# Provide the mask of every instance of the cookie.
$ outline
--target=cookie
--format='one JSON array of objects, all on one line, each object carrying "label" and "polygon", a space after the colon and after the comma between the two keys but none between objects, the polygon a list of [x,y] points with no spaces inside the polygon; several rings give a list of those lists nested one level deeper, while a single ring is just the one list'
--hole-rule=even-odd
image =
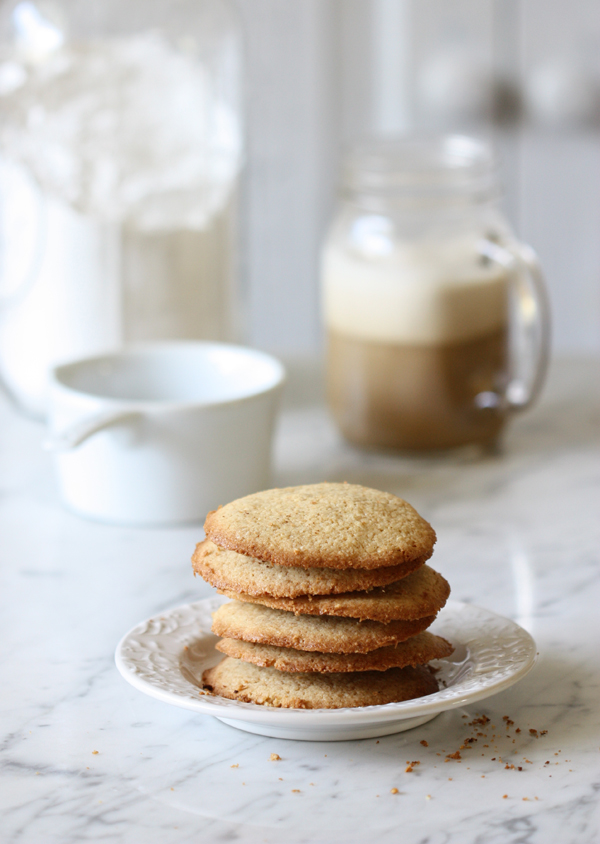
[{"label": "cookie", "polygon": [[423,557],[394,566],[389,566],[376,569],[349,569],[307,568],[284,566],[262,561],[225,549],[221,549],[208,539],[197,544],[192,560],[194,571],[210,584],[219,589],[249,595],[267,594],[276,598],[292,598],[309,595],[326,595],[367,590],[394,582],[410,574],[426,562]]},{"label": "cookie", "polygon": [[306,596],[294,598],[275,598],[270,595],[251,595],[238,593],[225,589],[219,590],[224,594],[236,600],[257,604],[294,613],[298,615],[320,615],[356,618],[362,621],[366,619],[385,623],[395,620],[410,620],[435,615],[445,604],[450,593],[450,586],[443,577],[425,564],[417,571],[401,580],[384,587],[379,587],[369,591],[348,593],[335,596]]},{"label": "cookie", "polygon": [[277,707],[308,709],[353,707],[378,705],[421,697],[438,691],[437,681],[428,669],[423,667],[392,668],[387,671],[373,671],[323,674],[313,673],[286,673],[273,668],[264,668],[226,656],[218,665],[205,671],[202,678],[204,688],[212,693],[229,699]]},{"label": "cookie", "polygon": [[312,485],[267,490],[238,499],[208,514],[205,525],[206,536],[219,546],[245,555],[285,566],[345,569],[353,568],[370,569],[396,565],[423,557],[427,559],[431,556],[436,537],[432,528],[408,503],[392,494],[357,485],[341,483],[323,483]]},{"label": "cookie", "polygon": [[370,670],[384,671],[390,668],[423,665],[434,659],[440,659],[451,655],[454,649],[447,641],[428,632],[424,632],[394,646],[388,646],[363,654],[318,653],[247,642],[231,639],[222,639],[217,643],[216,648],[227,655],[263,667],[268,667],[287,672],[320,672],[324,673],[365,671]]},{"label": "cookie", "polygon": [[434,616],[408,621],[392,621],[387,624],[375,621],[359,621],[349,618],[303,615],[298,617],[292,613],[255,604],[233,601],[221,606],[213,615],[212,632],[222,637],[303,650],[327,653],[364,653],[405,640],[425,630],[434,620]]}]

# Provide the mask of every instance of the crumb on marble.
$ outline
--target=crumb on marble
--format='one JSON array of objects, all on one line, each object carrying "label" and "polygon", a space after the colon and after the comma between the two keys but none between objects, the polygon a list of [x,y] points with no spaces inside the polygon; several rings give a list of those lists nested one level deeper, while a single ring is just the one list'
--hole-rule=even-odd
[{"label": "crumb on marble", "polygon": [[237,764],[233,764],[229,767],[234,768],[239,768],[239,763],[235,763]]},{"label": "crumb on marble", "polygon": [[391,795],[392,794],[398,794],[399,792],[399,790],[395,787],[390,790]]},{"label": "crumb on marble", "polygon": [[269,759],[269,761],[281,761],[281,757],[276,753],[271,753]]},{"label": "crumb on marble", "polygon": [[98,755],[100,751],[94,750],[92,751],[92,755]]},{"label": "crumb on marble", "polygon": [[503,799],[507,799],[508,797],[507,793],[506,795],[505,793],[503,796]]},{"label": "crumb on marble", "polygon": [[421,740],[420,743],[422,746],[427,747],[429,746],[427,741],[425,740]]},{"label": "crumb on marble", "polygon": [[430,794],[427,794],[426,797],[427,800],[431,800],[432,798]]},{"label": "crumb on marble", "polygon": [[300,793],[300,789],[291,789],[292,793]]}]

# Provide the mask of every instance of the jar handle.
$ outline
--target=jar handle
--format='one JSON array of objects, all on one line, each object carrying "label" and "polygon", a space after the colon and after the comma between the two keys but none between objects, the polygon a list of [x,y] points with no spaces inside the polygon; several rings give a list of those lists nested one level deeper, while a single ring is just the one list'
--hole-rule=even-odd
[{"label": "jar handle", "polygon": [[481,254],[506,268],[510,279],[509,294],[510,320],[510,361],[507,382],[501,395],[494,393],[480,393],[475,400],[479,408],[503,407],[510,411],[520,411],[528,408],[537,400],[545,381],[550,355],[550,308],[544,279],[537,256],[530,246],[513,241],[507,247],[487,240],[480,244]]}]

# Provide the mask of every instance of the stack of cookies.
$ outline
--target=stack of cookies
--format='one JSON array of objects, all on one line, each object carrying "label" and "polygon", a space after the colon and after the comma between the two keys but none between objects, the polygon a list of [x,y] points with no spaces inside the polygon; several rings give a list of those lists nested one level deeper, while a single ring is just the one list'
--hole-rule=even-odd
[{"label": "stack of cookies", "polygon": [[451,589],[444,578],[427,565],[436,538],[433,529],[408,503],[391,494],[351,484],[327,483],[262,491],[237,500],[210,513],[205,523],[206,540],[198,544],[192,559],[194,571],[232,600],[213,613],[213,632],[222,637],[216,648],[227,655],[219,664],[203,673],[204,689],[227,698],[279,707],[332,708],[381,704],[423,696],[438,690],[437,681],[427,662],[450,655],[454,649],[447,641],[426,631],[447,599]]}]

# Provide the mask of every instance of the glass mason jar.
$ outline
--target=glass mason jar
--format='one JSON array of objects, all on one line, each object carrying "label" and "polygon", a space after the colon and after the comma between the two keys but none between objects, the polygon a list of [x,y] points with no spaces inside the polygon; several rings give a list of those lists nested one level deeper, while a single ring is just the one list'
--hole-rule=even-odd
[{"label": "glass mason jar", "polygon": [[544,286],[533,251],[517,242],[498,206],[500,196],[496,162],[488,145],[464,136],[441,137],[367,143],[352,149],[345,160],[340,203],[322,254],[322,300],[327,339],[328,397],[331,411],[345,438],[360,446],[422,451],[473,444],[495,445],[510,413],[528,407],[540,392],[548,362],[549,318]]},{"label": "glass mason jar", "polygon": [[237,339],[235,235],[237,183],[243,156],[242,65],[241,27],[232,0],[10,0],[0,8],[0,371],[3,384],[21,406],[37,415],[45,414],[47,370],[54,363],[111,349],[130,341],[197,338],[217,340]]}]

